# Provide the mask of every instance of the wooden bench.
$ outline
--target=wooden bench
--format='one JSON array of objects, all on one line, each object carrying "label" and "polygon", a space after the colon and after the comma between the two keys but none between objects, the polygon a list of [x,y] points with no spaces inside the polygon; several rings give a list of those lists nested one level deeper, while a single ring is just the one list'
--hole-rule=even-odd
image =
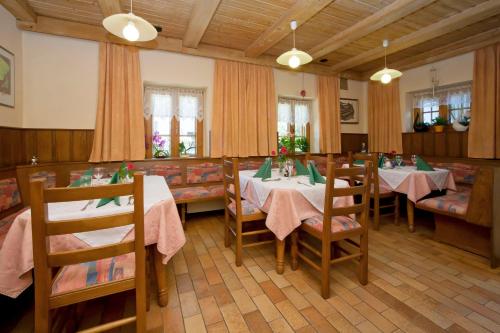
[{"label": "wooden bench", "polygon": [[446,195],[423,199],[416,203],[416,208],[434,213],[435,225],[435,240],[446,243],[471,252],[490,258],[493,262],[491,236],[493,214],[492,210],[493,182],[493,171],[492,167],[474,165],[463,163],[430,162],[433,167],[449,169],[452,173],[457,187],[457,191],[448,191]]},{"label": "wooden bench", "polygon": [[0,250],[2,247],[6,236],[14,220],[20,213],[24,211],[23,208],[21,196],[17,180],[15,168],[10,168],[6,169],[0,169]]}]

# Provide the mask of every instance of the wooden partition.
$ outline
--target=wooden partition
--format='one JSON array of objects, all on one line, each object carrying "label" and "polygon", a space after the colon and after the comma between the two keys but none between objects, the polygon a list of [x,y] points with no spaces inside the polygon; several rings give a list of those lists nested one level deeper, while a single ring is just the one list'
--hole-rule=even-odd
[{"label": "wooden partition", "polygon": [[458,132],[453,130],[449,130],[442,133],[427,132],[419,133],[403,133],[403,150],[404,154],[415,154],[425,156],[464,158],[468,157],[468,132]]}]

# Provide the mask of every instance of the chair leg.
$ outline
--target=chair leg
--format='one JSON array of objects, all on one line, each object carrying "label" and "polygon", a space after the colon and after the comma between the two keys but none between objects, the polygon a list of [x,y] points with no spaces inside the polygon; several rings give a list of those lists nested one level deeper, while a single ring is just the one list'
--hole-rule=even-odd
[{"label": "chair leg", "polygon": [[395,225],[399,225],[400,223],[399,219],[400,215],[400,203],[399,194],[396,193],[395,199],[394,200],[395,208],[394,215]]},{"label": "chair leg", "polygon": [[229,213],[228,212],[226,207],[225,212],[225,223],[224,221],[225,226],[224,227],[225,229],[224,244],[226,248],[231,246],[231,238]]},{"label": "chair leg", "polygon": [[51,332],[51,326],[50,311],[48,303],[48,295],[46,296],[37,292],[35,288],[35,332],[40,333],[47,333]]},{"label": "chair leg", "polygon": [[359,281],[362,285],[366,285],[368,282],[368,232],[366,231],[361,235],[360,240],[360,251],[362,255],[360,258],[359,266],[358,267],[358,277]]},{"label": "chair leg", "polygon": [[181,204],[181,220],[183,228],[184,229],[186,229],[186,208],[187,204]]},{"label": "chair leg", "polygon": [[373,217],[374,224],[373,225],[374,230],[379,230],[380,214],[380,199],[378,198],[373,198],[373,203],[374,207],[373,212],[374,216]]},{"label": "chair leg", "polygon": [[242,232],[242,222],[240,221],[236,221],[236,258],[235,262],[236,266],[241,266],[242,264],[242,237],[243,239]]},{"label": "chair leg", "polygon": [[324,299],[328,299],[330,296],[330,271],[331,249],[331,244],[326,242],[322,241],[322,246],[321,269],[321,294]]},{"label": "chair leg", "polygon": [[291,269],[293,270],[297,270],[298,266],[298,230],[294,230],[292,233],[291,238]]}]

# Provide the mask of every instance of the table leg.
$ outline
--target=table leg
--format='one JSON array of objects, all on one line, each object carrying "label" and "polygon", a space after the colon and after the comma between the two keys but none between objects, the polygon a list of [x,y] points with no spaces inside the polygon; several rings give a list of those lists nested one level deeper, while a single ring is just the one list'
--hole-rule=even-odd
[{"label": "table leg", "polygon": [[162,255],[155,247],[154,252],[154,265],[157,283],[158,295],[158,304],[162,307],[166,306],[168,302],[168,289],[166,271],[166,266],[162,262]]},{"label": "table leg", "polygon": [[414,204],[411,200],[407,199],[407,214],[408,224],[408,228],[410,232],[414,232],[415,231],[414,222]]},{"label": "table leg", "polygon": [[276,270],[278,274],[283,274],[284,270],[284,264],[285,244],[285,240],[280,240],[276,237]]}]

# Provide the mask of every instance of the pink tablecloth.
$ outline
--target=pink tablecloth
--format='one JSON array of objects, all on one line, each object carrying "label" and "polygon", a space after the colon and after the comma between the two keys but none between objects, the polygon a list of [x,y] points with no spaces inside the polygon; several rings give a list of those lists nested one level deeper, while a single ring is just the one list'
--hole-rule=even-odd
[{"label": "pink tablecloth", "polygon": [[[242,197],[248,200],[258,207],[263,211],[267,213],[266,225],[275,235],[279,240],[283,240],[295,229],[300,226],[302,220],[321,214],[321,212],[317,209],[299,192],[293,189],[289,189],[277,188],[272,190],[269,195],[263,206],[259,205],[256,193],[252,181],[249,181],[242,195]],[[340,197],[335,199],[334,204],[335,208],[353,204],[353,196],[348,197]]]},{"label": "pink tablecloth", "polygon": [[[31,217],[30,211],[26,211],[17,217],[8,233],[0,253],[0,294],[15,298],[32,284],[33,255],[32,244]],[[156,203],[146,212],[144,220],[145,224],[145,245],[157,244],[157,249],[163,256],[163,263],[167,264],[171,257],[185,244],[186,240],[174,199],[170,198]],[[51,236],[51,251],[61,251],[88,247],[89,245],[73,235]],[[124,240],[133,239],[133,230],[128,233]]]},{"label": "pink tablecloth", "polygon": [[[438,187],[428,175],[424,172],[412,172],[395,188],[391,188],[391,186],[385,182],[383,178],[379,176],[379,181],[381,186],[385,186],[391,189],[396,192],[406,194],[408,199],[413,202],[417,201],[429,194],[433,190],[438,190]],[[456,190],[456,187],[453,176],[449,171],[445,183],[442,189]]]}]

